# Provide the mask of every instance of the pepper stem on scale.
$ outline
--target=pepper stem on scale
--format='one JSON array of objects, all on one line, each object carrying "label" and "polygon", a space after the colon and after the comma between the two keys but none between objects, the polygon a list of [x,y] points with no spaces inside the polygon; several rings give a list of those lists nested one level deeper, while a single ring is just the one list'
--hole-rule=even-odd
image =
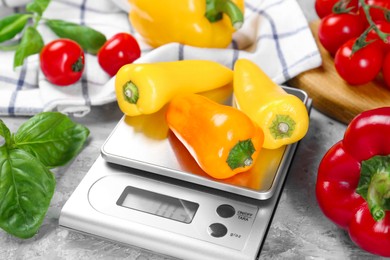
[{"label": "pepper stem on scale", "polygon": [[243,23],[244,19],[243,14],[236,4],[234,3],[230,0],[206,0],[206,11],[205,15],[207,19],[211,22],[216,22],[222,19],[223,15],[223,14],[227,14],[229,17],[231,21],[232,26],[237,30],[240,29]]},{"label": "pepper stem on scale", "polygon": [[231,169],[233,170],[240,167],[247,167],[252,165],[253,161],[252,156],[255,151],[256,151],[253,144],[251,139],[248,139],[244,141],[239,141],[230,151],[228,157],[226,161]]},{"label": "pepper stem on scale", "polygon": [[271,125],[269,128],[271,134],[274,139],[278,139],[289,138],[293,133],[295,129],[296,122],[288,115],[276,115],[275,119],[273,120]]},{"label": "pepper stem on scale", "polygon": [[386,214],[385,210],[390,210],[390,155],[386,156],[375,156],[369,159],[362,162],[360,177],[359,183],[356,191],[359,194],[367,201],[371,214],[376,221],[380,221],[384,218]]},{"label": "pepper stem on scale", "polygon": [[132,104],[136,104],[139,98],[139,93],[138,88],[133,82],[129,81],[123,85],[123,96],[126,101]]}]

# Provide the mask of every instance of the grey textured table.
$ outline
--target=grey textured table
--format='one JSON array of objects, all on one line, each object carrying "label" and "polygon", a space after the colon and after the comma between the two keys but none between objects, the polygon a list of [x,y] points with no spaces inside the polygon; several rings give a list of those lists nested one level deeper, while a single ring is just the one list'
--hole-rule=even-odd
[{"label": "grey textured table", "polygon": [[[300,143],[288,176],[284,189],[261,254],[261,259],[381,259],[361,250],[351,242],[346,232],[341,230],[324,217],[317,204],[315,196],[315,187],[318,165],[325,152],[337,141],[341,139],[346,126],[328,117],[313,109],[311,115],[310,131]],[[76,121],[85,125],[90,129],[91,133],[88,143],[76,159],[66,166],[55,170],[57,182],[56,192],[52,200],[51,205],[40,231],[35,237],[27,240],[21,240],[13,237],[0,230],[0,259],[93,259],[119,259],[152,260],[171,259],[145,250],[122,245],[69,231],[58,226],[58,220],[61,208],[77,186],[99,154],[101,146],[122,115],[115,103],[93,108],[91,113],[82,118],[72,118]],[[308,20],[316,19],[313,6],[315,0],[298,0]],[[2,119],[14,132],[26,118],[16,118],[6,117]]]}]

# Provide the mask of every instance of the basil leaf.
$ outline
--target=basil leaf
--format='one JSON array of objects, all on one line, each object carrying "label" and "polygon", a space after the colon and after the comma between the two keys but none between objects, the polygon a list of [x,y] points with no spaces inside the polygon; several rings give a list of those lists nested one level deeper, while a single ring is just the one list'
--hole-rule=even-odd
[{"label": "basil leaf", "polygon": [[11,134],[9,129],[0,118],[0,136],[3,136],[5,141],[7,145],[11,145]]},{"label": "basil leaf", "polygon": [[4,45],[0,45],[0,51],[14,51],[19,47],[19,43],[15,43],[17,44]]},{"label": "basil leaf", "polygon": [[33,27],[29,26],[24,33],[20,44],[17,49],[15,53],[14,60],[14,68],[23,65],[24,60],[29,56],[40,52],[44,45],[43,39],[42,38],[38,31]]},{"label": "basil leaf", "polygon": [[14,134],[14,140],[15,146],[28,152],[33,155],[38,159],[46,166],[51,168],[64,165],[72,159],[82,148],[89,134],[89,130],[85,126],[73,122],[70,118],[63,114],[58,112],[42,112],[31,118],[19,127],[18,131]]},{"label": "basil leaf", "polygon": [[14,149],[8,150],[4,145],[0,149],[0,227],[12,235],[22,238],[29,238],[36,234],[42,223],[47,211],[55,189],[55,179],[53,174],[37,159],[21,149]]},{"label": "basil leaf", "polygon": [[27,14],[15,14],[6,17],[0,20],[0,42],[3,42],[9,40],[13,38],[19,33],[22,31],[31,15]]},{"label": "basil leaf", "polygon": [[51,20],[46,20],[46,23],[53,32],[58,36],[62,38],[67,38],[75,41],[86,51],[92,54],[96,54],[102,46],[107,40],[105,35],[89,27],[80,25],[73,23],[61,20],[49,19]]},{"label": "basil leaf", "polygon": [[34,1],[28,4],[27,3],[26,9],[27,11],[32,12],[39,14],[39,16],[42,16],[43,13],[46,9],[50,2],[50,0],[34,0]]}]

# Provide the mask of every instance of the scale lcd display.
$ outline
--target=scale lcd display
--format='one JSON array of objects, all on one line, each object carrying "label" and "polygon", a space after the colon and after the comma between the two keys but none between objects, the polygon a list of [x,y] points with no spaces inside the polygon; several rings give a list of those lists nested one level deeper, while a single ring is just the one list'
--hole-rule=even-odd
[{"label": "scale lcd display", "polygon": [[117,202],[117,205],[120,206],[140,211],[188,224],[191,223],[199,207],[199,204],[189,201],[142,189],[130,186],[127,186],[122,193]]}]

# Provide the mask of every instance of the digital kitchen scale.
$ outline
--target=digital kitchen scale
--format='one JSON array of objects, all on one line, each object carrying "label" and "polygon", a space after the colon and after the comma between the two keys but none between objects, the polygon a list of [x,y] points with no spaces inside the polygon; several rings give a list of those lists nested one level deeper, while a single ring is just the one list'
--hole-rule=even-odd
[{"label": "digital kitchen scale", "polygon": [[[135,246],[177,258],[200,260],[257,259],[263,243],[286,178],[289,167],[296,149],[297,143],[274,150],[262,149],[255,164],[251,170],[237,175],[225,180],[217,180],[210,177],[202,171],[185,148],[168,129],[164,117],[164,109],[154,114],[134,117],[123,117],[102,146],[100,155],[64,206],[60,215],[59,224],[69,229]],[[286,91],[299,97],[310,110],[311,101],[305,92],[294,88],[284,87]],[[226,98],[219,94],[212,94],[213,98]],[[231,102],[227,98],[222,102]]]}]

